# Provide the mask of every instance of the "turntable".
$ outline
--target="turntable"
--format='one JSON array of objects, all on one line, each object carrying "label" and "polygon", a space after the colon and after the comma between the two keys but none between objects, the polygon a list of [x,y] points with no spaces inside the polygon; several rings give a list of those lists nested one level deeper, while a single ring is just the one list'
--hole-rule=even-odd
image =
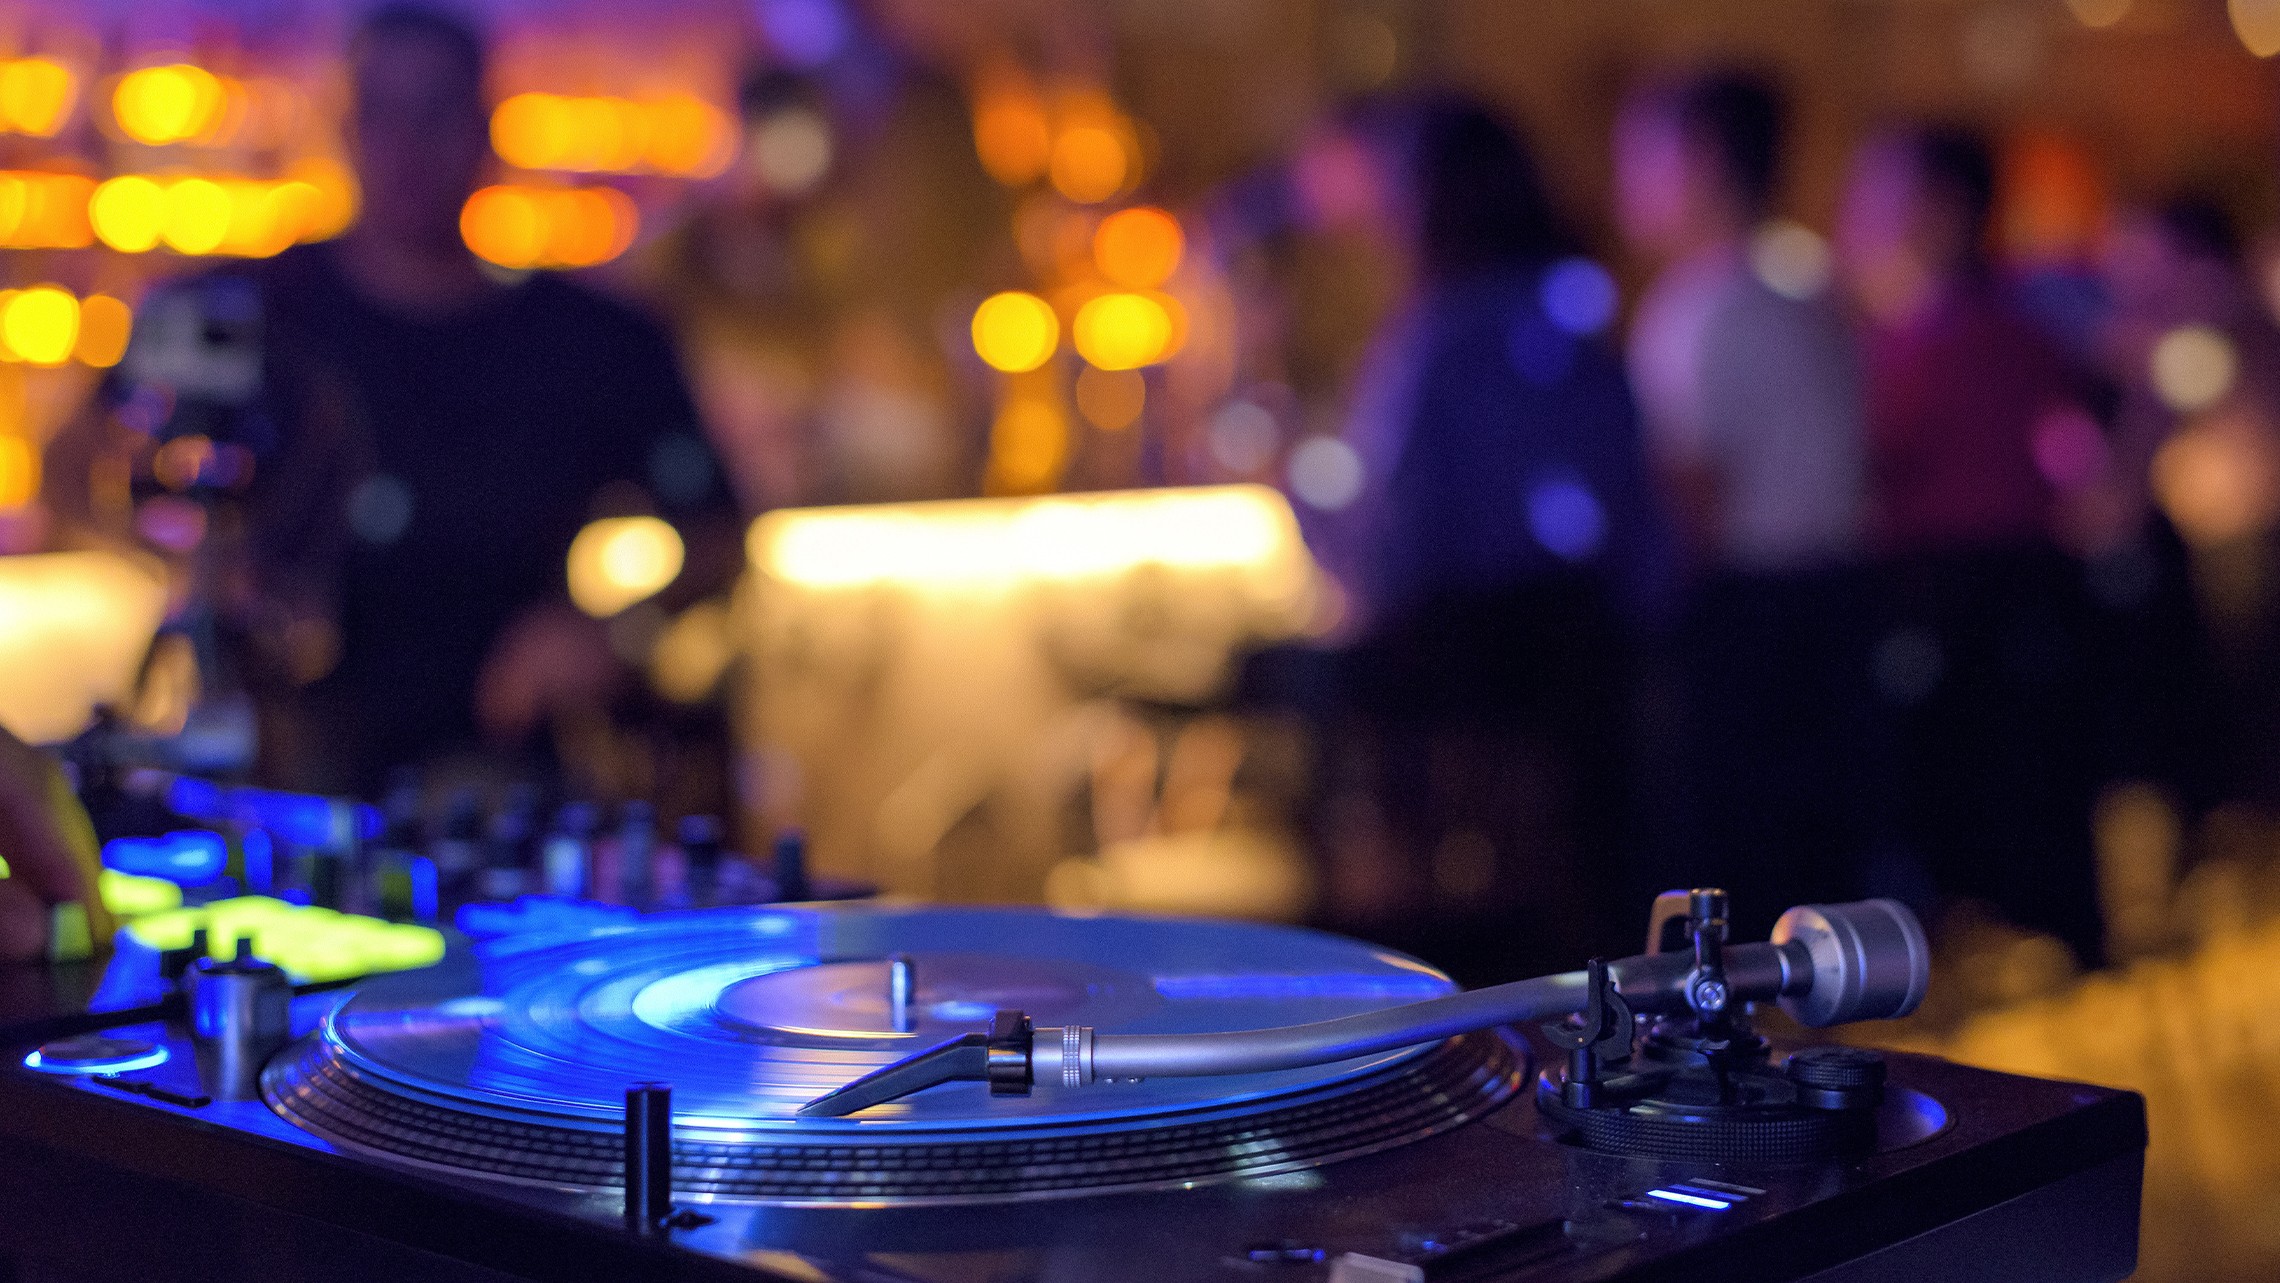
[{"label": "turntable", "polygon": [[2133,1267],[2144,1114],[2137,1096],[1835,1046],[1777,1048],[1753,1030],[1752,1010],[1776,1004],[1807,1028],[1905,1014],[1924,996],[1926,946],[1908,911],[1884,901],[1791,909],[1769,942],[1728,941],[1724,894],[1704,889],[1659,899],[1643,955],[1469,993],[1416,959],[1313,931],[1217,922],[1061,917],[1038,911],[866,904],[690,912],[455,947],[441,966],[306,995],[252,956],[195,966],[177,1020],[153,1010],[19,1028],[0,1078],[0,1259],[14,1253],[28,1278],[773,1279],[921,1283],[1021,1280],[1813,1279],[2119,1279]]}]

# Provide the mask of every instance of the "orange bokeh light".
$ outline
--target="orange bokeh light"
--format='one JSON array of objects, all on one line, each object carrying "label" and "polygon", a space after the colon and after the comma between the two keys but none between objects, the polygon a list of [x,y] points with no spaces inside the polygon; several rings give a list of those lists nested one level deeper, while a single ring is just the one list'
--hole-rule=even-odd
[{"label": "orange bokeh light", "polygon": [[1177,270],[1184,250],[1184,236],[1178,222],[1167,212],[1150,206],[1122,210],[1103,219],[1093,237],[1093,258],[1102,274],[1115,283],[1135,290],[1158,287]]},{"label": "orange bokeh light", "polygon": [[494,110],[491,122],[492,149],[505,162],[521,169],[622,174],[642,170],[683,177],[708,177],[722,172],[733,157],[736,135],[723,111],[692,95],[676,94],[648,101],[598,96],[579,97],[527,91],[507,98]]},{"label": "orange bokeh light", "polygon": [[1014,188],[1028,185],[1044,175],[1051,159],[1053,144],[1049,120],[1042,100],[1024,82],[1002,77],[978,92],[974,108],[974,137],[977,156],[990,176],[1001,184]]},{"label": "orange bokeh light", "polygon": [[1053,140],[1049,172],[1054,188],[1067,198],[1083,205],[1107,200],[1126,186],[1132,168],[1131,158],[1118,130],[1101,124],[1080,124],[1063,129]]},{"label": "orange bokeh light", "polygon": [[609,187],[563,189],[502,183],[473,193],[461,211],[461,233],[470,250],[491,263],[517,270],[590,267],[611,260],[630,247],[639,230],[639,210],[625,194]]}]

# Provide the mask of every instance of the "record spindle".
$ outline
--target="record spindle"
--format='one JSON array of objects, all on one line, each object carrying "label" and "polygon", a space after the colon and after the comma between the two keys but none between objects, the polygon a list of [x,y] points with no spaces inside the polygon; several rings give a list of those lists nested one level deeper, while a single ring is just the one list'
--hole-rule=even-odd
[{"label": "record spindle", "polygon": [[656,1232],[671,1212],[671,1090],[668,1084],[647,1081],[627,1088],[624,1139],[625,1215],[628,1226],[641,1232]]}]

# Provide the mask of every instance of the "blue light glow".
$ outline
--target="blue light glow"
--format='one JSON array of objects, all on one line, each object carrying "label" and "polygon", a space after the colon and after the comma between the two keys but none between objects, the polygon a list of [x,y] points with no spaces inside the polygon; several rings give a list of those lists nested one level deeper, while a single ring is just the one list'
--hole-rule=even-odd
[{"label": "blue light glow", "polygon": [[425,857],[413,857],[407,863],[406,871],[409,884],[409,895],[411,914],[418,921],[433,922],[440,912],[439,881],[438,870],[433,860]]},{"label": "blue light glow", "polygon": [[1571,475],[1556,475],[1537,480],[1527,495],[1527,519],[1531,533],[1544,548],[1566,561],[1579,563],[1593,556],[1600,548],[1606,534],[1606,519],[1601,504],[1588,486]]},{"label": "blue light glow", "polygon": [[240,844],[241,848],[245,889],[254,893],[267,893],[274,887],[274,847],[269,835],[258,828],[244,834]]},{"label": "blue light glow", "polygon": [[1733,1205],[1733,1201],[1672,1189],[1659,1189],[1646,1190],[1647,1197],[1667,1202],[1676,1203],[1716,1211],[1729,1210]]},{"label": "blue light glow", "polygon": [[849,35],[848,18],[835,0],[762,0],[757,15],[763,31],[785,62],[796,68],[812,68],[828,61],[840,52]]},{"label": "blue light glow", "polygon": [[1588,258],[1572,257],[1554,264],[1544,272],[1539,291],[1541,306],[1549,319],[1568,334],[1584,337],[1599,334],[1614,320],[1619,302],[1619,295],[1613,277],[1602,267]]},{"label": "blue light glow", "polygon": [[165,804],[178,815],[211,823],[232,823],[267,831],[275,839],[303,846],[337,848],[379,836],[383,821],[376,807],[321,796],[248,788],[223,788],[208,781],[182,775],[169,783]]},{"label": "blue light glow", "polygon": [[168,1049],[161,1045],[139,1054],[115,1059],[58,1063],[46,1061],[38,1050],[28,1053],[23,1062],[26,1068],[42,1073],[58,1075],[87,1075],[123,1073],[160,1066],[170,1058]]},{"label": "blue light glow", "polygon": [[1423,974],[1386,976],[1330,973],[1313,975],[1201,975],[1157,977],[1153,985],[1163,998],[1178,1000],[1278,1000],[1310,998],[1411,1000],[1441,996],[1451,990],[1447,981]]},{"label": "blue light glow", "polygon": [[105,867],[130,875],[162,879],[183,886],[200,886],[221,877],[226,861],[226,846],[220,834],[202,830],[182,830],[156,838],[118,838],[104,844],[101,857]]}]

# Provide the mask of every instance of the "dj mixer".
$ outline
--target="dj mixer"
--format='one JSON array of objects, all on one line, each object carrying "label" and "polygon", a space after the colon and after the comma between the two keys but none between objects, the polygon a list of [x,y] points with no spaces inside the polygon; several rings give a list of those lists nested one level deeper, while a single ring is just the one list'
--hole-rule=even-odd
[{"label": "dj mixer", "polygon": [[103,1016],[74,1011],[68,993],[0,1031],[0,1253],[23,1279],[688,1279],[933,1283],[1033,1280],[1420,1283],[1424,1280],[2115,1280],[2133,1269],[2145,1114],[2132,1093],[2007,1076],[1841,1044],[1775,1046],[1753,1028],[1773,1005],[1808,1030],[1903,1014],[1923,999],[1928,957],[1916,920],[1891,901],[1792,908],[1768,942],[1727,940],[1725,895],[1705,888],[1659,899],[1643,954],[1468,993],[1423,962],[1358,941],[1287,927],[851,901],[643,913],[473,939],[455,932],[439,965],[332,988],[300,985],[250,952],[196,959],[160,1005]]}]

